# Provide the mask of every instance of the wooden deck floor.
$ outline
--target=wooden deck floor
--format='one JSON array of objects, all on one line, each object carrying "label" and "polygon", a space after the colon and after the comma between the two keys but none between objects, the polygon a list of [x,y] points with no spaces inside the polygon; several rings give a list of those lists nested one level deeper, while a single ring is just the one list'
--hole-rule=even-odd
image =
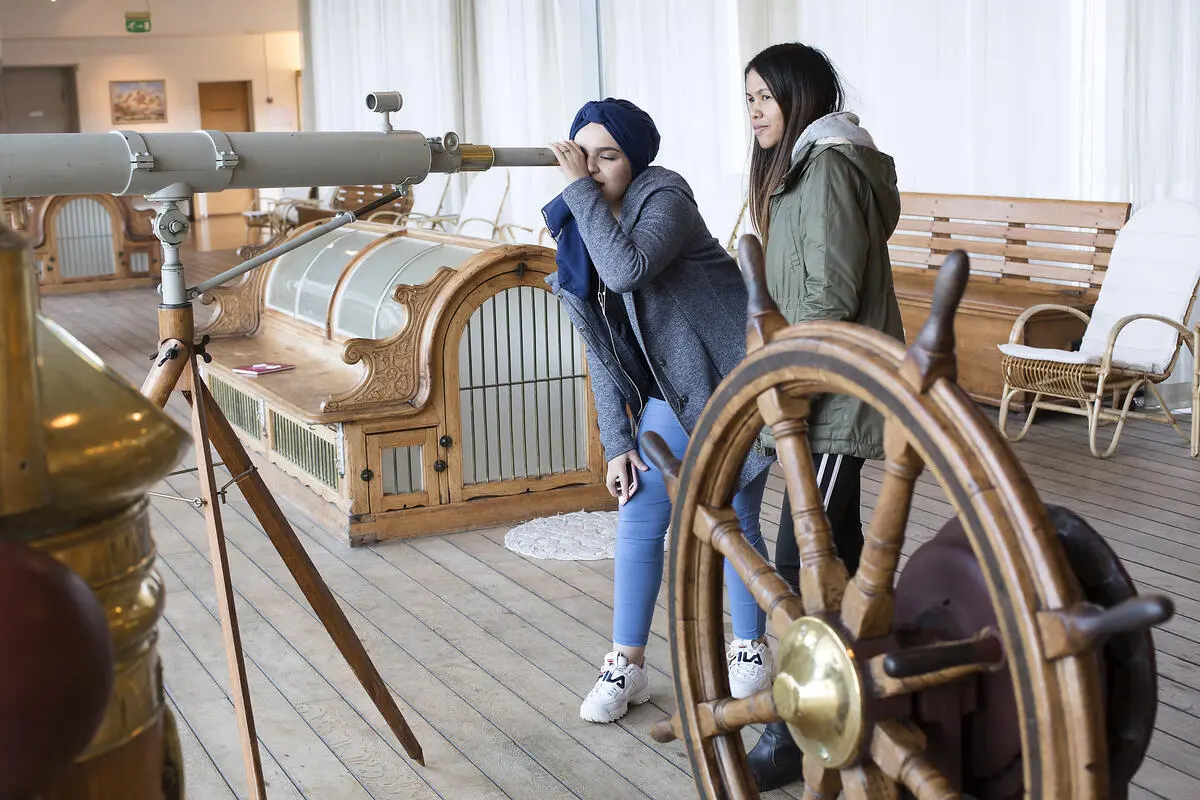
[{"label": "wooden deck floor", "polygon": [[[578,704],[609,644],[613,563],[529,561],[503,548],[503,528],[351,550],[337,545],[296,508],[284,509],[394,692],[425,749],[428,768],[411,765],[343,661],[240,496],[234,492],[224,514],[269,798],[419,798],[696,797],[682,744],[658,745],[648,735],[649,724],[672,711],[664,604],[655,616],[648,656],[653,699],[614,726],[591,725],[578,719]],[[1157,731],[1132,796],[1185,800],[1200,797],[1200,469],[1172,430],[1134,423],[1114,459],[1102,462],[1088,456],[1082,420],[1068,419],[1044,422],[1016,449],[1046,502],[1067,505],[1084,515],[1112,544],[1143,591],[1170,594],[1177,616],[1155,633],[1160,678]],[[167,695],[180,723],[189,797],[210,800],[246,796],[202,515],[188,504],[154,499],[152,521],[168,598],[160,631]],[[155,344],[155,294],[143,290],[43,298],[42,309],[138,385]],[[909,525],[906,555],[929,536],[951,512],[938,486],[923,478]],[[233,262],[229,253],[188,254],[189,283]],[[870,464],[864,472],[863,515],[868,519],[881,478]],[[190,474],[173,477],[157,490],[194,497],[198,484]],[[177,398],[169,408],[183,422],[185,409]],[[778,480],[767,503],[779,505]]]}]

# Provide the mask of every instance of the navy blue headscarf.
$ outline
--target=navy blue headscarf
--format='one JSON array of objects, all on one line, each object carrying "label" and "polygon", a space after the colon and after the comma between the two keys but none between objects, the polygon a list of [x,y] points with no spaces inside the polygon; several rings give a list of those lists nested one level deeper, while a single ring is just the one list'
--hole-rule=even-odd
[{"label": "navy blue headscarf", "polygon": [[[651,117],[636,105],[624,99],[607,98],[602,101],[589,101],[577,113],[570,130],[571,139],[586,125],[593,122],[603,125],[632,164],[632,179],[641,174],[656,157],[660,143],[660,135]],[[590,296],[597,289],[596,273],[571,211],[561,193],[542,209],[550,234],[558,241],[556,258],[560,287],[582,298]]]}]

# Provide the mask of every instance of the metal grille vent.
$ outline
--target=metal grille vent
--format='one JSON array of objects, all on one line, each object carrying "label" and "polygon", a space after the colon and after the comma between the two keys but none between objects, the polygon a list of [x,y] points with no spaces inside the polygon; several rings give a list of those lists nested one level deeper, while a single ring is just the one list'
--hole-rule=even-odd
[{"label": "metal grille vent", "polygon": [[387,447],[382,449],[382,489],[384,495],[403,495],[422,492],[424,488],[422,464],[423,448],[420,444],[400,447]]},{"label": "metal grille vent", "polygon": [[208,383],[212,395],[230,423],[256,438],[261,438],[263,431],[262,421],[263,417],[261,400],[245,393],[217,377],[210,375]]},{"label": "metal grille vent", "polygon": [[319,481],[333,489],[338,489],[337,449],[334,442],[329,441],[322,437],[315,431],[270,408],[269,413],[272,436],[272,450],[276,452]]},{"label": "metal grille vent", "polygon": [[112,275],[116,273],[116,260],[111,221],[106,205],[96,200],[88,198],[76,198],[64,203],[54,221],[57,242],[58,270],[61,278],[79,278]]}]

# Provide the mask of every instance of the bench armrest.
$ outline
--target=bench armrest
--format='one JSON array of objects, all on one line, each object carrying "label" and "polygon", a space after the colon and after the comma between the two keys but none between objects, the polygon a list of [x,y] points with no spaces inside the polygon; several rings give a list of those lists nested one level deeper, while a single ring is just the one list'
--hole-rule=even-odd
[{"label": "bench armrest", "polygon": [[1090,324],[1090,316],[1076,308],[1069,306],[1057,304],[1038,304],[1027,309],[1018,316],[1014,323],[1010,333],[1009,344],[1015,344],[1019,343],[1020,336],[1028,320],[1037,314],[1052,310],[1065,311],[1077,317],[1086,324]]},{"label": "bench armrest", "polygon": [[498,224],[490,220],[482,218],[458,218],[456,222],[455,233],[460,233],[464,225],[469,222],[478,222],[491,227],[491,233],[490,238],[496,239],[508,225],[507,223]]},{"label": "bench armrest", "polygon": [[389,217],[393,220],[389,224],[398,226],[404,224],[409,216],[408,213],[391,210],[379,210],[368,215],[365,221],[370,222],[377,222]]},{"label": "bench armrest", "polygon": [[515,241],[511,235],[511,230],[520,230],[532,234],[535,232],[533,228],[513,223],[503,223],[495,227],[502,237],[507,237],[509,241]]},{"label": "bench armrest", "polygon": [[430,215],[419,212],[410,212],[407,219],[407,225],[410,227],[417,226],[426,227],[431,230],[440,230],[447,233],[446,222],[457,222],[459,216],[455,215]]}]

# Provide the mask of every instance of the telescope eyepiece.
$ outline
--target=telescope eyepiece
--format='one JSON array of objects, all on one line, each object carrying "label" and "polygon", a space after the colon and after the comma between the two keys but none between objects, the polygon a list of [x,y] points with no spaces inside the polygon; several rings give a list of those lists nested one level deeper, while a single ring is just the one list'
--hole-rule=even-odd
[{"label": "telescope eyepiece", "polygon": [[403,102],[402,95],[398,92],[392,91],[370,92],[366,98],[366,104],[368,109],[373,112],[382,113],[397,112],[402,108]]}]

